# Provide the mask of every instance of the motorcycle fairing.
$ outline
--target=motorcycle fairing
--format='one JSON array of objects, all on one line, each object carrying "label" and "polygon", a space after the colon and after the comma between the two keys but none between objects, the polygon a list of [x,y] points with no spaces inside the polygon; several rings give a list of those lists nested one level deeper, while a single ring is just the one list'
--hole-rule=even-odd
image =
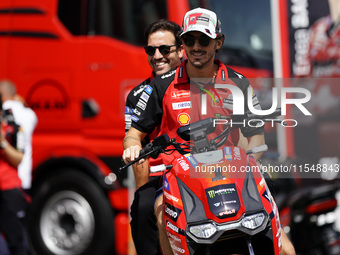
[{"label": "motorcycle fairing", "polygon": [[[225,147],[219,150],[195,154],[187,154],[178,159],[173,162],[173,173],[184,183],[186,188],[182,188],[183,192],[188,189],[192,191],[192,194],[196,194],[203,208],[210,208],[206,210],[207,218],[211,219],[218,223],[223,222],[223,219],[228,218],[232,221],[239,219],[247,211],[251,212],[264,210],[259,192],[257,188],[257,184],[262,178],[261,174],[253,175],[253,173],[248,171],[239,171],[240,168],[246,169],[250,166],[256,166],[255,160],[251,157],[247,156],[245,150],[234,146],[230,147]],[[226,167],[236,169],[238,171],[227,171],[220,173],[197,173],[196,169],[201,168],[209,167],[214,166],[222,168]],[[190,166],[190,170],[182,168],[184,159]],[[229,194],[222,194],[223,190],[227,190]],[[182,196],[189,192],[184,192]],[[213,197],[209,196],[216,195]]]},{"label": "motorcycle fairing", "polygon": [[[163,182],[167,182],[169,188],[165,189],[163,184],[164,202],[163,201],[164,208],[164,218],[167,235],[171,246],[174,252],[185,254],[191,254],[186,252],[188,248],[186,240],[185,227],[184,229],[181,227],[186,226],[186,219],[183,206],[182,197],[180,194],[179,187],[177,182],[177,178],[170,172],[163,175]],[[173,214],[177,211],[177,215]],[[167,210],[169,207],[171,211]]]},{"label": "motorcycle fairing", "polygon": [[[251,172],[232,174],[225,175],[222,179],[212,180],[217,175],[210,175],[209,178],[198,178],[191,176],[193,169],[201,164],[208,164],[199,162],[194,155],[188,154],[175,159],[172,163],[173,167],[170,172],[164,174],[168,189],[164,189],[165,198],[165,202],[170,205],[184,211],[179,215],[176,221],[166,214],[164,216],[169,239],[172,249],[178,252],[185,251],[186,255],[188,250],[192,250],[192,244],[188,245],[187,241],[199,244],[212,244],[230,228],[251,236],[262,231],[268,226],[271,231],[266,233],[273,233],[272,240],[277,244],[281,239],[275,215],[272,206],[271,195],[266,194],[266,185],[264,180],[259,172],[255,173]],[[211,209],[211,206],[215,206],[213,202],[218,203],[212,200],[209,201],[209,188],[217,187],[216,189],[227,187],[225,185],[229,188],[234,185],[240,208],[236,210],[238,206],[235,209],[235,215],[228,217],[218,217],[218,212]],[[216,163],[221,166],[230,164],[239,166],[256,165],[254,158],[247,156],[244,150],[231,147],[227,147],[222,150],[223,155],[221,160],[221,151],[215,158]],[[196,238],[189,233],[188,226],[195,224],[207,223],[205,222],[213,222],[220,230],[209,239],[204,240]],[[240,223],[245,216],[253,214],[259,212],[263,212],[265,219],[261,227],[254,230],[244,229]],[[166,225],[171,224],[177,227],[179,231],[174,231],[175,228]],[[228,194],[224,201],[230,201]],[[183,236],[182,229],[187,233]],[[215,164],[211,160],[209,164]],[[274,226],[270,227],[269,222]]]},{"label": "motorcycle fairing", "polygon": [[177,222],[177,220],[181,214],[182,213],[182,209],[177,208],[177,207],[170,204],[165,201],[164,204],[164,211],[165,215],[166,215],[172,219],[172,221]]}]

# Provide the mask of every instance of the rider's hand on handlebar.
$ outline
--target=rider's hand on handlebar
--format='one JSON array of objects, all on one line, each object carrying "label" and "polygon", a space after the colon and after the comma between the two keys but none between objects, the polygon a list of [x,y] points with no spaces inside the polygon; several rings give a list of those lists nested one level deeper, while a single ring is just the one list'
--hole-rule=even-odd
[{"label": "rider's hand on handlebar", "polygon": [[[127,164],[132,161],[139,157],[140,151],[142,148],[138,145],[134,145],[124,150],[122,158],[123,158],[125,164]],[[142,159],[137,163],[139,164],[143,163],[145,160],[146,159]]]}]

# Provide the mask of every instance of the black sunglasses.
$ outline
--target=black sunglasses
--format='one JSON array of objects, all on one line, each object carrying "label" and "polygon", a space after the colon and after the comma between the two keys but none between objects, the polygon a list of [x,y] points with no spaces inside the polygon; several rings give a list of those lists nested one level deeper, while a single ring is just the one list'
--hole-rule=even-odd
[{"label": "black sunglasses", "polygon": [[152,56],[155,54],[157,47],[162,55],[166,55],[170,53],[171,46],[172,47],[177,45],[162,45],[160,46],[156,46],[158,47],[152,46],[145,46],[144,48],[147,55]]},{"label": "black sunglasses", "polygon": [[205,35],[203,36],[201,36],[198,38],[191,36],[185,36],[182,38],[183,42],[186,46],[191,47],[194,45],[196,40],[198,40],[199,44],[204,47],[208,46],[210,44],[211,38]]}]

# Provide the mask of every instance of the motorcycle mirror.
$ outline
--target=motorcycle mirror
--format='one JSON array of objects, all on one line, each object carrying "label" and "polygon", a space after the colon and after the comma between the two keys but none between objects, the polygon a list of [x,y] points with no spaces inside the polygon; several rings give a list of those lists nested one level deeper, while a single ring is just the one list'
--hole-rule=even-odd
[{"label": "motorcycle mirror", "polygon": [[214,124],[214,118],[207,118],[187,125],[182,127],[178,128],[177,133],[183,140],[188,141],[195,137],[195,134],[201,134],[203,131],[206,135],[214,132],[216,127]]}]

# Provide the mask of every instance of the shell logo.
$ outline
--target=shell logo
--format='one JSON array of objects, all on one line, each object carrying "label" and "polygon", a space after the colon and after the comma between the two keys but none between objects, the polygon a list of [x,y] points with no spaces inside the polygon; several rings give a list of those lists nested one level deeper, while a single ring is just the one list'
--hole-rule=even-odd
[{"label": "shell logo", "polygon": [[189,114],[185,113],[180,113],[177,118],[178,122],[182,125],[186,125],[190,123],[190,118]]}]

